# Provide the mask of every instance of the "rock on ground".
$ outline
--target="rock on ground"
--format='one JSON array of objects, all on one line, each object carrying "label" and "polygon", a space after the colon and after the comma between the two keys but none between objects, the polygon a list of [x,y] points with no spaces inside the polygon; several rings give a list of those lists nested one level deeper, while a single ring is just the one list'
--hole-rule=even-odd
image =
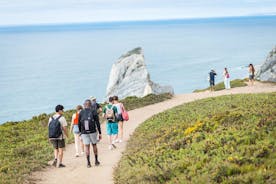
[{"label": "rock on ground", "polygon": [[115,95],[119,96],[119,98],[125,98],[129,96],[134,96],[141,97],[145,96],[149,94],[156,94],[169,93],[173,94],[175,92],[171,86],[162,86],[158,84],[151,81],[149,72],[146,67],[145,60],[143,53],[142,48],[139,47],[132,50],[121,56],[116,63],[114,63],[111,70],[107,87],[107,91],[106,93],[107,97]]},{"label": "rock on ground", "polygon": [[262,64],[257,72],[256,77],[257,79],[263,81],[276,82],[276,46],[271,50],[264,63]]}]

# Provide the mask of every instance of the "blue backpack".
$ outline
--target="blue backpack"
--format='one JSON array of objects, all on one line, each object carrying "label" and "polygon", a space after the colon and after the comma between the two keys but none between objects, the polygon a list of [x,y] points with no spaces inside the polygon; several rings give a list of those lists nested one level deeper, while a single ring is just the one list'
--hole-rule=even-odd
[{"label": "blue backpack", "polygon": [[51,116],[51,120],[48,127],[49,129],[49,138],[51,139],[55,139],[59,138],[62,134],[62,129],[61,124],[59,120],[62,116],[61,114],[59,117],[55,119],[52,117]]}]

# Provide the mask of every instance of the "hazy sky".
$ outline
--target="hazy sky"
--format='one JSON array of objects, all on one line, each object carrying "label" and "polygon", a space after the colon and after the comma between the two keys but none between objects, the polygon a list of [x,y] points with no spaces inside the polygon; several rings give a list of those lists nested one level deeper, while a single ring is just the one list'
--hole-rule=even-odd
[{"label": "hazy sky", "polygon": [[164,19],[186,18],[209,17],[234,16],[276,14],[276,0],[0,0],[0,25],[40,24],[63,23],[86,22],[113,21],[128,20],[141,20]]}]

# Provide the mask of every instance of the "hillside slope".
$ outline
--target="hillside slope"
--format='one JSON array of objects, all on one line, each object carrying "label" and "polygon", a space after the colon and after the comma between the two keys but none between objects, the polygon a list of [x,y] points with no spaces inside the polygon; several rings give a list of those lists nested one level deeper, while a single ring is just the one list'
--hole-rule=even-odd
[{"label": "hillside slope", "polygon": [[137,128],[127,145],[126,151],[123,155],[115,171],[115,183],[213,183],[276,183],[276,93],[258,94],[236,95],[225,96],[205,99],[182,105],[155,116],[151,118]]}]

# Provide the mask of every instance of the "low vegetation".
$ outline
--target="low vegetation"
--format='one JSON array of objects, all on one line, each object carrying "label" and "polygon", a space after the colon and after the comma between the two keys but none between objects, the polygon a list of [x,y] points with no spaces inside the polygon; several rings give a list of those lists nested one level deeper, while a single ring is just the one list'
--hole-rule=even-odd
[{"label": "low vegetation", "polygon": [[[52,148],[50,144],[47,139],[47,126],[50,115],[43,114],[34,117],[30,120],[18,122],[8,122],[0,126],[1,143],[0,146],[0,183],[4,183],[6,184],[13,183],[24,183],[28,179],[28,175],[33,171],[38,170],[48,165],[48,161],[52,159]],[[159,102],[171,98],[171,96],[167,94],[162,95],[150,95],[143,98],[130,97],[124,100],[125,105],[128,110]],[[74,110],[70,110],[65,112],[65,117],[69,123]],[[67,139],[67,143],[72,142],[74,136],[70,135],[69,139]]]},{"label": "low vegetation", "polygon": [[[231,88],[242,87],[247,86],[246,82],[248,81],[245,79],[241,80],[243,79],[236,79],[234,80],[233,80],[230,82],[231,86]],[[214,86],[214,90],[217,91],[223,90],[225,89],[224,82],[221,82],[219,83]],[[209,88],[198,90],[194,90],[194,92],[201,92],[205,91],[210,90],[210,87],[207,87]]]},{"label": "low vegetation", "polygon": [[138,127],[128,143],[127,148],[114,172],[115,183],[120,184],[135,184],[139,183],[150,184],[160,184],[165,183],[169,184],[186,183],[276,183],[276,93],[270,93],[271,94],[233,95],[205,99],[183,105],[162,113],[151,118]]}]

